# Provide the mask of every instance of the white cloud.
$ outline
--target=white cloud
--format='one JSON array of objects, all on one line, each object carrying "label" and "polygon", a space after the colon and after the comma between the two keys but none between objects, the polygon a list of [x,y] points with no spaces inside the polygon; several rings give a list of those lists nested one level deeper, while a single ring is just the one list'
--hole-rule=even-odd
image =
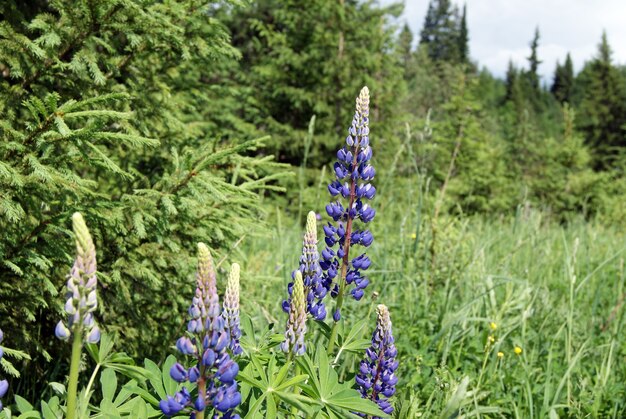
[{"label": "white cloud", "polygon": [[[518,66],[526,66],[530,49],[529,44],[533,36],[535,27],[539,26],[540,38],[539,57],[543,62],[539,69],[544,81],[550,81],[557,61],[563,61],[567,52],[571,54],[576,72],[580,70],[585,62],[595,54],[603,30],[606,30],[609,42],[613,50],[614,61],[620,64],[626,64],[626,43],[620,41],[626,39],[626,0],[466,0],[470,41],[470,55],[481,66],[485,66],[499,77],[503,77],[510,59]],[[418,37],[422,27],[429,0],[405,0],[405,10],[404,17]],[[393,3],[395,0],[382,0],[383,4]],[[452,0],[457,4],[462,5],[464,0]]]}]

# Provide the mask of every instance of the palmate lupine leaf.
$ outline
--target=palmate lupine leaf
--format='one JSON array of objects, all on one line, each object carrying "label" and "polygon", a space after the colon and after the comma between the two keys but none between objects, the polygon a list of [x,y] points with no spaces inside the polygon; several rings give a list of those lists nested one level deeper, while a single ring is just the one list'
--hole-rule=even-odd
[{"label": "palmate lupine leaf", "polygon": [[307,374],[299,374],[290,378],[288,373],[292,365],[290,361],[279,367],[276,356],[272,356],[265,365],[255,353],[250,358],[250,363],[237,377],[252,388],[248,391],[250,399],[249,407],[245,418],[262,418],[277,417],[278,407],[281,401],[302,411],[309,417],[320,408],[320,402],[295,393],[291,390],[293,386],[298,385],[308,379]]},{"label": "palmate lupine leaf", "polygon": [[304,373],[310,377],[307,383],[300,386],[304,394],[315,400],[323,401],[322,411],[312,417],[323,417],[322,413],[326,416],[332,418],[351,418],[355,419],[360,417],[351,412],[357,412],[383,418],[389,417],[380,410],[376,404],[369,400],[362,399],[358,391],[354,390],[349,383],[339,383],[337,372],[331,366],[324,347],[319,345],[315,353],[314,361],[307,355],[300,357],[296,360]]}]

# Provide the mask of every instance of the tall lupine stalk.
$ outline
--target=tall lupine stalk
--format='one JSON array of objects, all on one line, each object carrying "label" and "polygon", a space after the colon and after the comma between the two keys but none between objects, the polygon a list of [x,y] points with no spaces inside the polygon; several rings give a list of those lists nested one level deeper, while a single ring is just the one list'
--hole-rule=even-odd
[{"label": "tall lupine stalk", "polygon": [[100,331],[94,320],[93,313],[97,307],[97,298],[96,253],[93,241],[81,213],[73,213],[72,220],[76,246],[76,258],[67,281],[66,302],[64,308],[68,316],[68,327],[63,321],[59,321],[55,329],[55,334],[59,339],[67,341],[71,336],[73,340],[67,396],[67,410],[66,414],[68,419],[73,419],[76,414],[76,399],[79,369],[83,340],[89,343],[97,343],[100,339]]},{"label": "tall lupine stalk", "polygon": [[227,286],[224,297],[223,312],[222,312],[230,338],[230,344],[229,346],[234,356],[242,353],[242,349],[239,342],[241,336],[240,323],[239,293],[240,289],[240,266],[236,263],[232,263]]},{"label": "tall lupine stalk", "polygon": [[[343,302],[348,286],[355,285],[349,292],[355,300],[360,300],[369,281],[361,272],[369,268],[371,261],[364,253],[350,259],[350,249],[357,244],[368,248],[373,241],[372,233],[366,229],[357,230],[356,220],[366,225],[375,217],[375,210],[363,201],[373,199],[376,189],[370,182],[375,176],[375,170],[369,163],[372,157],[372,151],[369,145],[369,89],[364,87],[356,100],[356,111],[346,139],[346,145],[337,152],[338,161],[334,165],[336,178],[327,188],[335,200],[326,206],[326,211],[335,223],[324,226],[326,247],[322,253],[323,260],[320,264],[324,272],[323,283],[336,299],[336,306],[332,316],[334,321],[329,342],[328,352],[333,353]],[[337,251],[333,250],[336,245]]]},{"label": "tall lupine stalk", "polygon": [[[323,300],[327,293],[327,289],[324,285],[322,278],[323,274],[320,264],[319,252],[317,248],[317,221],[315,212],[310,211],[307,216],[307,222],[303,242],[302,254],[300,258],[300,266],[298,271],[302,274],[303,279],[304,291],[306,299],[306,311],[316,320],[321,321],[326,318],[326,310]],[[293,290],[294,282],[290,282],[288,288],[289,298],[282,303],[282,308],[286,313],[290,313],[290,307],[293,296]],[[293,271],[294,279],[297,271]]]},{"label": "tall lupine stalk", "polygon": [[[8,384],[8,380],[4,379],[0,381],[0,399],[5,396],[8,390],[9,385]],[[4,354],[4,350],[0,346],[0,360],[1,360]],[[2,343],[3,339],[3,333],[1,329],[0,331],[0,344]],[[0,400],[0,412],[3,408],[2,401]]]},{"label": "tall lupine stalk", "polygon": [[[194,359],[195,364],[188,369],[179,363],[174,364],[170,370],[171,377],[178,382],[197,383],[198,396],[193,401],[189,390],[185,387],[173,396],[169,396],[160,402],[160,408],[166,416],[176,415],[185,410],[189,412],[191,418],[204,419],[206,407],[211,406],[217,411],[211,418],[239,419],[239,415],[233,412],[241,401],[241,395],[238,391],[237,383],[235,379],[239,371],[239,365],[232,360],[228,352],[231,341],[232,328],[227,330],[225,316],[220,315],[221,310],[216,285],[216,276],[211,255],[206,245],[200,242],[198,246],[197,287],[189,311],[190,318],[187,329],[188,335],[177,340],[176,347],[180,353]],[[235,308],[233,290],[228,304],[238,312],[238,300]],[[238,266],[230,271],[238,284]],[[229,320],[233,310],[226,315]]]},{"label": "tall lupine stalk", "polygon": [[289,357],[303,355],[306,351],[305,340],[305,336],[307,328],[306,323],[307,318],[306,305],[306,296],[302,273],[298,270],[295,275],[292,292],[292,299],[290,305],[289,314],[286,325],[285,338],[281,345],[281,349],[285,352],[289,354]]},{"label": "tall lupine stalk", "polygon": [[397,351],[395,347],[390,316],[388,308],[382,304],[377,306],[377,325],[372,337],[372,346],[366,350],[366,357],[361,361],[359,371],[356,376],[355,379],[363,398],[369,399],[377,403],[381,410],[387,414],[392,414],[393,408],[387,399],[395,393],[395,385],[398,380],[395,374],[399,362],[395,360]]}]

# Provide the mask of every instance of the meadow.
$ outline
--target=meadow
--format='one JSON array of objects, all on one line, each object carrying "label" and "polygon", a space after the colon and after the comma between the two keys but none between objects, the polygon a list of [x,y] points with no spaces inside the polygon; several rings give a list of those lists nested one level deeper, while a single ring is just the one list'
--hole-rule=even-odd
[{"label": "meadow", "polygon": [[[439,222],[439,239],[435,246],[436,262],[432,263],[430,211],[420,206],[419,181],[416,176],[402,188],[380,189],[376,204],[380,209],[371,229],[377,239],[371,249],[372,267],[366,304],[352,302],[346,309],[351,319],[369,318],[373,322],[373,307],[382,300],[390,307],[399,356],[399,388],[400,417],[505,417],[526,418],[555,417],[621,417],[625,414],[623,350],[624,256],[626,244],[622,230],[580,219],[567,225],[561,225],[540,212],[522,206],[514,217],[447,217]],[[283,292],[290,268],[298,262],[292,251],[300,242],[301,226],[283,215],[282,209],[276,207],[268,220],[274,227],[271,235],[249,240],[242,253],[250,255],[245,262],[246,278],[242,283],[243,307],[280,326],[282,313],[276,299]],[[359,354],[348,354],[339,370],[347,371],[358,362]],[[370,330],[359,330],[360,335],[366,338]]]},{"label": "meadow", "polygon": [[6,0],[0,13],[0,419],[151,418],[233,419],[290,418],[341,419],[626,417],[626,340],[623,336],[625,285],[626,153],[626,68],[614,60],[606,31],[593,54],[577,72],[569,53],[556,67],[550,88],[540,74],[542,37],[536,27],[526,63],[511,63],[505,75],[493,74],[472,58],[468,20],[473,10],[448,0],[430,0],[419,36],[402,18],[402,3],[353,0],[37,0],[29,2]]}]

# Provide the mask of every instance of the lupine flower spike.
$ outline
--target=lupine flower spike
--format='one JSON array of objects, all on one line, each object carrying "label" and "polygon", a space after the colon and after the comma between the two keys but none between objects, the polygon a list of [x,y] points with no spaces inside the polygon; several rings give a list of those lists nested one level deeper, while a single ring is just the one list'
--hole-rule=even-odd
[{"label": "lupine flower spike", "polygon": [[234,355],[238,355],[242,353],[242,349],[239,343],[239,340],[241,336],[240,325],[239,293],[240,285],[240,266],[236,263],[232,263],[227,288],[225,292],[224,300],[223,315],[228,332],[230,336],[230,349]]},{"label": "lupine flower spike", "polygon": [[292,293],[292,300],[290,306],[289,315],[286,326],[285,339],[281,345],[281,349],[285,352],[296,356],[305,354],[306,348],[304,340],[307,328],[306,323],[307,316],[306,309],[306,300],[302,273],[298,270],[295,274],[295,278]]},{"label": "lupine flower spike", "polygon": [[76,415],[77,390],[79,370],[83,341],[94,344],[100,341],[100,331],[95,322],[93,314],[97,307],[97,298],[96,253],[95,246],[81,213],[73,213],[72,221],[76,247],[76,258],[67,280],[64,309],[68,316],[67,326],[63,321],[59,321],[55,329],[56,338],[66,341],[72,337],[72,350],[67,391],[67,403],[66,410],[68,419],[74,419]]},{"label": "lupine flower spike", "polygon": [[[327,293],[327,291],[322,282],[322,271],[319,260],[319,253],[317,247],[317,216],[315,212],[308,212],[306,228],[303,240],[303,248],[300,263],[299,271],[302,275],[306,300],[306,311],[316,320],[320,321],[326,319],[326,309],[323,300]],[[289,299],[282,302],[282,307],[285,312],[289,314],[294,282],[288,284]],[[295,279],[296,271],[295,270],[292,275]]]},{"label": "lupine flower spike", "polygon": [[[8,386],[8,381],[5,379],[0,381],[0,398],[3,398],[6,394],[8,390],[9,384]],[[2,343],[3,339],[3,333],[1,329],[0,331],[0,344]],[[2,347],[0,347],[0,360],[1,360],[4,354]],[[0,411],[4,408],[0,399]]]},{"label": "lupine flower spike", "polygon": [[365,359],[361,361],[359,371],[356,376],[355,379],[363,398],[369,399],[377,403],[381,410],[387,414],[392,414],[393,408],[388,400],[395,392],[395,386],[398,380],[395,374],[398,364],[395,358],[397,351],[395,347],[389,311],[385,305],[377,305],[377,325],[372,337],[372,346],[366,350],[366,355]]},{"label": "lupine flower spike", "polygon": [[97,307],[97,299],[96,290],[97,286],[96,267],[96,253],[93,241],[81,213],[75,213],[72,217],[74,234],[76,239],[76,258],[67,281],[66,302],[64,308],[68,316],[67,326],[63,321],[59,321],[55,329],[56,337],[65,341],[69,339],[71,334],[85,332],[86,341],[90,343],[97,343],[100,339],[100,331],[94,320],[93,314]]},{"label": "lupine flower spike", "polygon": [[[213,418],[239,419],[239,415],[233,412],[242,400],[235,379],[239,371],[238,364],[232,360],[228,352],[232,330],[227,330],[225,317],[230,320],[230,316],[238,306],[233,303],[236,291],[232,290],[227,305],[234,310],[222,317],[216,286],[216,277],[210,252],[206,245],[198,243],[197,288],[189,310],[188,335],[180,338],[175,345],[181,354],[194,358],[194,364],[188,369],[179,363],[174,364],[169,372],[174,381],[197,383],[198,394],[195,401],[186,387],[174,395],[160,401],[160,407],[165,416],[174,416],[186,410],[192,418],[203,419],[206,408],[212,408],[215,412]],[[238,264],[231,272],[231,277],[236,276],[238,281]]]},{"label": "lupine flower spike", "polygon": [[326,248],[322,252],[323,284],[337,300],[333,316],[335,323],[332,330],[329,345],[329,353],[334,347],[338,322],[341,316],[341,309],[346,288],[353,285],[349,292],[355,300],[361,300],[369,281],[362,273],[369,268],[371,261],[364,253],[350,259],[350,249],[356,245],[360,245],[366,248],[372,244],[373,238],[371,232],[363,227],[356,228],[358,220],[364,225],[373,220],[376,211],[366,202],[374,198],[377,189],[369,182],[375,177],[375,170],[369,163],[372,157],[372,150],[369,144],[369,104],[370,100],[368,87],[364,87],[356,100],[356,111],[346,139],[346,143],[337,153],[338,161],[334,164],[335,180],[327,187],[334,201],[326,206],[326,211],[334,222],[324,226]]}]

